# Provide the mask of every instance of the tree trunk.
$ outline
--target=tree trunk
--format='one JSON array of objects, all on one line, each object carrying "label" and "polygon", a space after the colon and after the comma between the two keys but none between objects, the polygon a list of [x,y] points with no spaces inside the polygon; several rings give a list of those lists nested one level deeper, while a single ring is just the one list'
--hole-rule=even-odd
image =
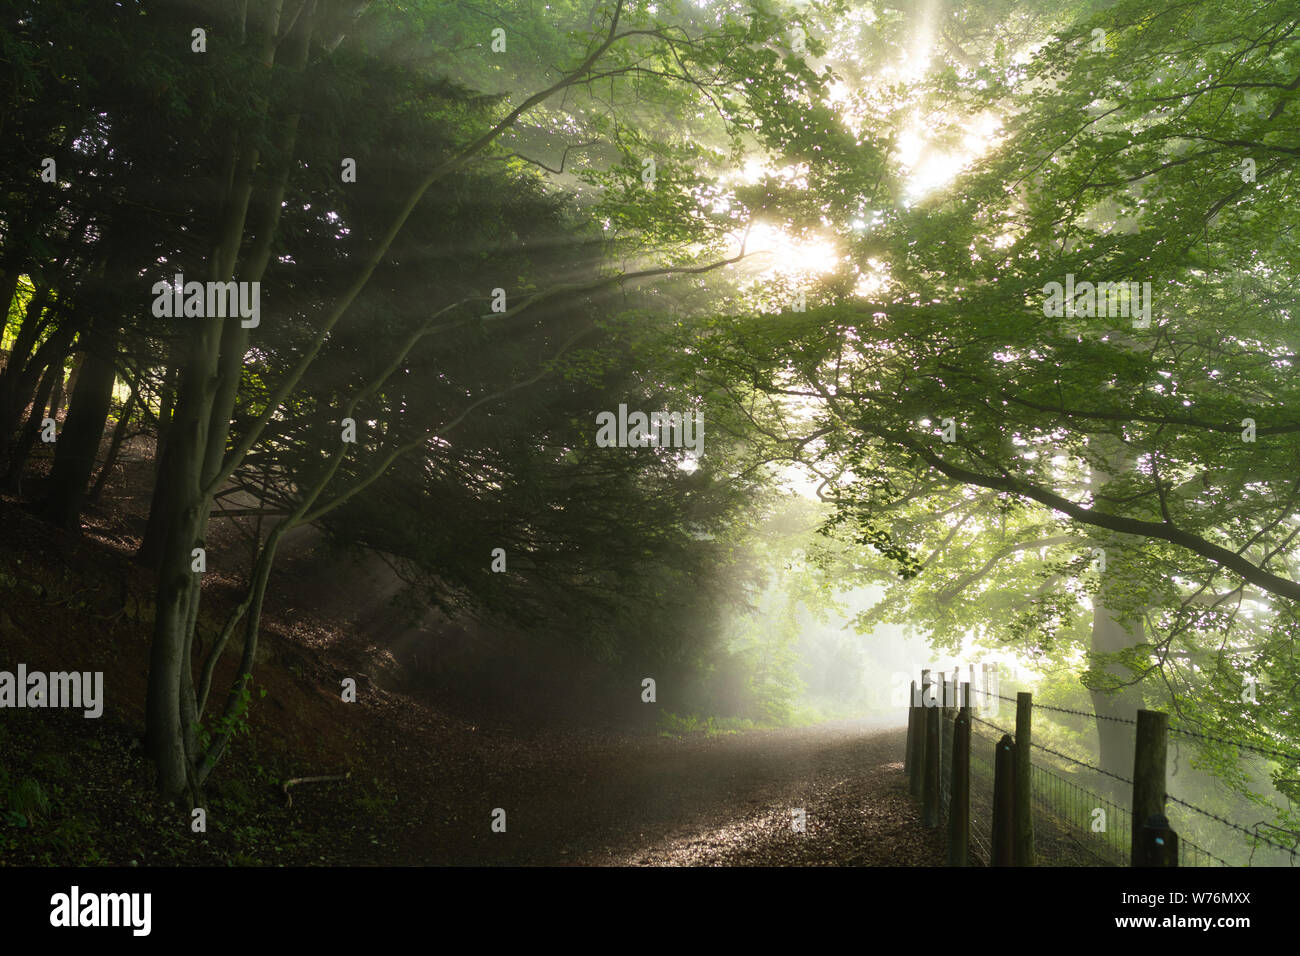
[{"label": "tree trunk", "polygon": [[40,321],[49,297],[49,286],[40,286],[27,303],[23,320],[18,330],[4,368],[0,373],[0,440],[7,441],[16,434],[21,426],[23,412],[40,377],[39,369],[34,371],[31,367],[35,360],[32,355],[43,327]]},{"label": "tree trunk", "polygon": [[[1134,746],[1134,726],[1101,718],[1117,718],[1129,721],[1135,720],[1137,711],[1142,705],[1141,687],[1133,684],[1115,693],[1091,691],[1099,743],[1100,766],[1109,772],[1129,777],[1133,770]],[[1127,630],[1098,599],[1094,605],[1091,649],[1095,653],[1114,653],[1133,646],[1144,639],[1144,627],[1141,621],[1136,622],[1132,631]],[[1133,675],[1125,669],[1111,664],[1104,669],[1122,679],[1132,680]]]},{"label": "tree trunk", "polygon": [[157,787],[165,797],[178,800],[191,791],[192,759],[185,742],[192,729],[186,726],[185,715],[193,712],[192,702],[183,699],[190,685],[186,672],[192,633],[190,622],[199,587],[199,575],[192,570],[192,549],[201,546],[201,518],[207,509],[201,493],[202,464],[211,409],[220,320],[200,319],[202,327],[195,340],[191,365],[182,376],[164,473],[159,486],[171,486],[159,516],[165,530],[159,566],[156,611],[151,649],[146,708],[146,747],[158,771]]},{"label": "tree trunk", "polygon": [[63,402],[66,380],[63,364],[66,360],[66,354],[48,368],[54,374],[52,391],[48,399],[48,407],[46,411],[49,418],[58,421],[58,414]]},{"label": "tree trunk", "polygon": [[86,497],[91,503],[99,501],[110,473],[117,460],[135,408],[137,394],[133,388],[120,410],[103,466],[92,488]]},{"label": "tree trunk", "polygon": [[25,464],[41,430],[41,424],[50,394],[54,389],[56,379],[61,380],[64,355],[59,355],[47,368],[38,385],[36,395],[27,421],[10,451],[5,477],[6,486],[16,491],[20,489],[20,483]]},{"label": "tree trunk", "polygon": [[116,379],[115,357],[117,335],[116,320],[101,316],[93,321],[86,337],[80,370],[63,430],[58,442],[44,509],[50,520],[66,529],[78,527],[87,485],[93,472],[112,403],[112,394]]},{"label": "tree trunk", "polygon": [[168,500],[172,494],[163,477],[167,474],[170,449],[169,436],[175,411],[176,385],[178,377],[179,353],[175,353],[165,375],[161,391],[155,454],[155,476],[148,520],[135,560],[146,567],[156,569],[161,561],[165,530],[164,522],[172,507]]},{"label": "tree trunk", "polygon": [[[1110,718],[1134,721],[1143,701],[1142,686],[1130,684],[1114,692],[1090,690],[1098,734],[1100,766],[1110,773],[1130,777],[1133,770],[1134,744],[1134,726]],[[1135,646],[1144,640],[1144,626],[1140,615],[1127,627],[1119,620],[1113,575],[1124,564],[1115,539],[1108,539],[1109,554],[1102,550],[1111,572],[1102,571],[1101,587],[1093,600],[1092,654],[1110,655]],[[1131,468],[1134,460],[1131,450],[1112,436],[1098,435],[1090,439],[1104,454],[1105,465],[1094,467],[1089,484],[1095,494],[1104,494],[1114,478]],[[1133,681],[1134,673],[1119,663],[1105,663],[1100,670],[1123,681]]]},{"label": "tree trunk", "polygon": [[[147,708],[149,753],[158,767],[160,791],[173,799],[188,791],[193,801],[220,751],[202,756],[195,751],[199,719],[190,658],[201,597],[197,575],[190,571],[191,549],[202,546],[212,505],[213,483],[224,462],[231,420],[250,332],[235,319],[203,319],[187,361],[181,365],[176,410],[168,430],[165,454],[167,493],[160,500],[160,525],[164,530]],[[234,164],[209,265],[209,278],[220,282],[234,277],[252,194],[259,153],[248,135],[228,154]],[[237,276],[240,281],[259,281],[268,261],[295,142],[297,119],[295,115],[280,128],[278,166],[262,201],[260,221],[255,223],[252,252]],[[289,68],[298,70],[305,64],[316,9],[312,3],[297,18],[284,54]],[[269,69],[275,61],[280,4],[274,3],[263,24],[262,59]],[[256,645],[256,623],[252,624],[251,647]]]},{"label": "tree trunk", "polygon": [[22,271],[18,265],[14,264],[5,266],[0,272],[0,302],[4,305],[6,323],[9,310],[16,294]]},{"label": "tree trunk", "polygon": [[[15,369],[16,377],[13,382],[9,405],[0,410],[0,440],[8,440],[18,433],[24,420],[24,413],[39,387],[42,377],[48,374],[53,363],[57,360],[60,368],[76,334],[75,326],[68,324],[58,328],[38,346],[25,368]],[[44,393],[45,397],[40,402],[40,410],[43,414],[50,399],[50,393]]]},{"label": "tree trunk", "polygon": [[26,364],[37,341],[42,328],[40,320],[49,298],[50,289],[49,285],[41,285],[34,290],[25,307],[23,318],[16,333],[13,345],[6,360],[5,368],[0,373],[0,395],[9,387],[9,383]]},{"label": "tree trunk", "polygon": [[85,351],[79,351],[73,357],[72,365],[67,376],[64,388],[60,390],[60,404],[51,410],[51,417],[57,418],[65,399],[70,403],[71,397],[75,391],[85,360]]}]

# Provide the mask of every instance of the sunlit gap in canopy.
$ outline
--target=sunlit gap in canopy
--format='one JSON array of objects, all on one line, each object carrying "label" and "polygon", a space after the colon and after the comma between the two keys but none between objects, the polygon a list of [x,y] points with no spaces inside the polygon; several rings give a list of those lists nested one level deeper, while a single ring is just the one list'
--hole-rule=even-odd
[{"label": "sunlit gap in canopy", "polygon": [[899,136],[896,158],[904,172],[905,186],[905,203],[911,205],[933,192],[950,184],[994,143],[1001,122],[991,113],[982,114],[966,125],[959,145],[955,148],[938,147],[930,138],[929,131],[950,123],[947,117],[936,122],[935,118],[917,113]]},{"label": "sunlit gap in canopy", "polygon": [[[732,255],[744,251],[745,259],[738,265],[737,274],[749,287],[759,290],[770,285],[790,286],[836,271],[842,266],[843,252],[829,234],[815,230],[797,230],[767,214],[752,214],[733,233]],[[737,187],[751,187],[763,181],[775,182],[782,187],[803,191],[809,188],[807,164],[798,163],[777,167],[759,156],[751,156],[731,173],[720,177],[718,188],[710,194],[700,194],[698,198],[709,205],[712,213],[744,217],[746,212],[734,208]]]},{"label": "sunlit gap in canopy", "polygon": [[[860,136],[883,107],[904,120],[892,156],[904,181],[903,203],[910,206],[954,182],[959,175],[994,146],[1001,130],[1001,118],[989,111],[966,121],[953,114],[923,110],[918,86],[933,64],[942,7],[936,0],[924,0],[917,10],[911,40],[900,51],[896,60],[878,69],[872,78],[884,87],[900,83],[918,87],[917,92],[891,104],[880,103],[870,90],[857,90],[842,80],[832,85],[830,100],[848,129]],[[796,236],[787,227],[757,220],[749,228],[744,250],[757,254],[741,273],[759,283],[784,279],[787,284],[829,274],[847,266],[857,275],[853,295],[868,300],[883,300],[892,285],[889,262],[875,258],[848,264],[846,251],[825,232]],[[779,167],[751,157],[723,185],[724,195],[732,184],[750,185],[768,177],[798,188],[806,188],[807,169],[798,164]],[[815,498],[822,479],[791,465],[779,469],[786,484],[808,498]],[[856,8],[846,14],[845,29],[835,33],[850,38],[862,23],[869,25],[877,18],[869,8]],[[873,229],[883,221],[884,211],[864,208],[852,223],[854,233]],[[858,58],[851,45],[838,44],[831,38],[826,63]],[[718,196],[714,212],[729,211],[733,196]],[[814,402],[800,399],[801,412],[811,413]]]},{"label": "sunlit gap in canopy", "polygon": [[[892,159],[899,167],[904,183],[904,204],[911,205],[950,183],[993,145],[1000,125],[999,117],[987,112],[964,124],[958,134],[954,129],[960,119],[949,112],[922,109],[922,82],[934,64],[943,7],[937,0],[923,0],[914,11],[909,42],[900,46],[896,58],[875,67],[865,88],[851,81],[837,80],[830,89],[830,104],[839,112],[842,122],[856,137],[887,115],[907,117],[899,132]],[[868,28],[877,20],[870,8],[856,8],[845,15],[836,33],[844,38],[842,42],[829,41],[827,63],[862,63],[853,43],[864,25]]]},{"label": "sunlit gap in canopy", "polygon": [[783,227],[765,222],[757,222],[748,229],[744,241],[745,251],[748,257],[748,268],[759,279],[782,275],[790,277],[809,277],[831,273],[839,267],[843,255],[833,241],[818,234],[814,234],[799,238]]}]

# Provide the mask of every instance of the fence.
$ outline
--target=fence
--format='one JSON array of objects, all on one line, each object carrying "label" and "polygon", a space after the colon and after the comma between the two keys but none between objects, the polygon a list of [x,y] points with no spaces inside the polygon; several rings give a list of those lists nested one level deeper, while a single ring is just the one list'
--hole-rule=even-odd
[{"label": "fence", "polygon": [[[974,691],[985,706],[993,699],[1017,705],[1014,730],[982,718],[972,706],[972,682],[959,682],[959,673],[933,681],[927,669],[911,687],[905,766],[911,792],[921,803],[923,826],[946,828],[948,865],[1033,865],[1041,850],[1057,864],[1095,866],[1230,866],[1221,856],[1177,834],[1166,815],[1169,804],[1249,839],[1252,862],[1259,847],[1268,847],[1290,866],[1300,858],[1300,834],[1259,823],[1251,830],[1210,811],[1166,793],[1166,758],[1169,734],[1229,744],[1257,754],[1300,763],[1300,757],[1169,726],[1167,714],[1140,710],[1136,721],[1035,704],[1029,692],[1006,698],[987,689]],[[1032,727],[1035,709],[1132,725],[1136,740],[1132,779],[1077,759],[1034,740]],[[1296,841],[1289,847],[1259,832],[1261,826],[1293,837]]]}]

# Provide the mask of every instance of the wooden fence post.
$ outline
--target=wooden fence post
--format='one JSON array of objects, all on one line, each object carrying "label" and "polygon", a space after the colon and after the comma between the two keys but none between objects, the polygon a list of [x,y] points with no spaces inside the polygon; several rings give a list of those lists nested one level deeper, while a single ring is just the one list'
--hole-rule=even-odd
[{"label": "wooden fence post", "polygon": [[1013,866],[1015,861],[1014,818],[1016,754],[1015,745],[1011,735],[1004,735],[996,746],[994,771],[992,832],[991,839],[991,866]]},{"label": "wooden fence post", "polygon": [[1141,829],[1141,862],[1135,862],[1133,866],[1160,867],[1177,867],[1179,863],[1178,836],[1171,828],[1167,819],[1163,814],[1150,816]]},{"label": "wooden fence post", "polygon": [[951,739],[948,728],[952,717],[950,706],[951,695],[947,676],[940,671],[942,694],[939,710],[940,717],[939,732],[939,749],[940,797],[942,801],[942,789],[944,777],[951,760]]},{"label": "wooden fence post", "polygon": [[939,826],[940,806],[940,729],[941,709],[938,705],[925,708],[925,754],[923,780],[922,822],[924,827],[931,828]]},{"label": "wooden fence post", "polygon": [[1032,763],[1031,752],[1032,730],[1032,693],[1020,691],[1017,695],[1016,727],[1015,742],[1016,746],[1015,845],[1016,866],[1035,866],[1032,790]]},{"label": "wooden fence post", "polygon": [[948,814],[948,835],[947,864],[951,866],[968,866],[969,846],[969,763],[971,732],[971,720],[969,700],[969,683],[961,685],[963,704],[953,724],[953,738],[951,766],[950,800]]},{"label": "wooden fence post", "polygon": [[1159,711],[1138,710],[1137,715],[1136,740],[1133,780],[1132,811],[1131,866],[1166,865],[1147,862],[1146,852],[1156,845],[1144,839],[1145,824],[1154,816],[1163,817],[1165,808],[1166,762],[1168,723],[1168,715]]},{"label": "wooden fence post", "polygon": [[912,765],[913,771],[909,784],[909,789],[912,796],[919,799],[923,796],[924,772],[926,761],[927,740],[925,730],[925,717],[929,688],[929,669],[922,669],[920,709],[918,710],[916,732],[914,736],[914,748]]},{"label": "wooden fence post", "polygon": [[905,750],[905,773],[910,783],[911,775],[914,769],[913,752],[915,743],[916,715],[917,683],[913,680],[910,685],[910,691],[908,701],[908,715],[907,736]]}]

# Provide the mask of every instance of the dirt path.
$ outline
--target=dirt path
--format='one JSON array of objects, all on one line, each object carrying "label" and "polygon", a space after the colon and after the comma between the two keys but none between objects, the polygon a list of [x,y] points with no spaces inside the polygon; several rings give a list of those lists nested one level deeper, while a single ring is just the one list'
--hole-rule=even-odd
[{"label": "dirt path", "polygon": [[[358,827],[347,853],[351,862],[426,864],[614,865],[937,865],[943,862],[942,836],[919,828],[919,810],[907,796],[902,767],[905,730],[882,720],[845,721],[804,728],[680,739],[612,730],[524,729],[517,725],[537,702],[535,696],[515,699],[513,728],[444,713],[441,694],[397,679],[412,663],[402,641],[417,638],[437,648],[440,636],[386,625],[384,577],[349,565],[325,573],[306,549],[301,576],[291,555],[279,580],[279,599],[326,617],[342,617],[347,608],[326,605],[346,593],[353,613],[369,621],[341,631],[326,653],[332,662],[355,661],[345,672],[365,675],[361,709],[375,722],[354,727],[354,754],[361,774],[377,771],[396,787],[395,827]],[[369,574],[369,605],[357,605],[356,587],[342,584]],[[506,811],[506,832],[494,834],[490,824],[495,807]],[[804,810],[805,832],[792,828],[793,810]],[[370,666],[383,659],[394,662],[388,669]],[[303,792],[304,813],[315,795]],[[338,575],[338,588],[325,586]],[[300,611],[284,616],[304,620]]]},{"label": "dirt path", "polygon": [[[429,779],[419,808],[406,808],[418,821],[408,832],[405,850],[418,853],[410,863],[538,865],[941,865],[943,838],[920,828],[917,809],[907,796],[901,762],[905,730],[881,730],[865,721],[848,721],[805,728],[690,739],[620,737],[583,739],[549,733],[530,740],[482,735],[475,769],[462,765],[439,779]],[[492,833],[489,814],[498,806],[506,811],[506,833]],[[796,808],[805,811],[806,832],[796,832],[791,822]]]}]

